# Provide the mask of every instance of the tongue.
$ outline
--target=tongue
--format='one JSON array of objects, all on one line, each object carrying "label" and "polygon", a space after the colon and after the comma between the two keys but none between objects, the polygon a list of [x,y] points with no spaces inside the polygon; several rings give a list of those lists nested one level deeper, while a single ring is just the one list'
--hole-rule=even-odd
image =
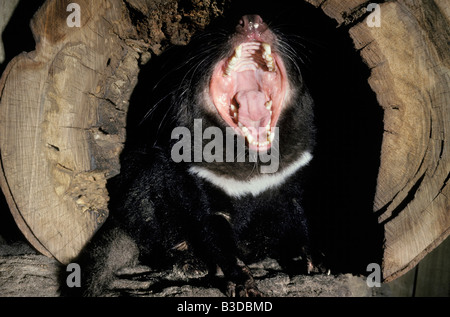
[{"label": "tongue", "polygon": [[255,128],[257,132],[260,127],[265,127],[268,123],[270,119],[270,111],[266,109],[265,104],[266,100],[265,95],[263,92],[256,90],[248,90],[246,91],[240,91],[235,95],[235,99],[239,105],[239,120],[242,124],[248,128]]}]

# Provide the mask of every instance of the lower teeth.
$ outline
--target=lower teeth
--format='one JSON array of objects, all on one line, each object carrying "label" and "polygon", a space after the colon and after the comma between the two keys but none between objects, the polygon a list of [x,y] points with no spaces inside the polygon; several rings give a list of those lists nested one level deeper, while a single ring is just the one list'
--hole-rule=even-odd
[{"label": "lower teeth", "polygon": [[[255,141],[255,139],[252,135],[249,128],[244,125],[240,122],[238,120],[238,115],[237,108],[235,105],[231,104],[230,106],[233,116],[242,132],[242,133],[247,140],[249,144],[251,144],[258,147],[266,146],[272,143],[275,137],[274,132],[271,132],[271,120],[269,120],[269,122],[265,128],[265,129],[267,136],[266,140],[262,142]],[[266,104],[267,109],[271,108],[272,104],[272,100],[269,100]],[[270,115],[272,115],[272,111],[270,111]]]},{"label": "lower teeth", "polygon": [[[267,133],[267,137],[266,141],[262,142],[255,141],[253,136],[250,134],[244,125],[243,133],[249,144],[251,144],[258,147],[266,146],[272,143],[274,139],[275,135],[273,132],[268,131]],[[245,131],[247,132],[244,132],[244,129],[246,130]]]}]

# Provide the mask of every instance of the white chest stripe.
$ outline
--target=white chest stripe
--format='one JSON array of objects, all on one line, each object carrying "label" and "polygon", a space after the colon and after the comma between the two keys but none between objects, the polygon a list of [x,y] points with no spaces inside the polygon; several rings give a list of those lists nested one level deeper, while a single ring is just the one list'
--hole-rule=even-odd
[{"label": "white chest stripe", "polygon": [[312,154],[309,152],[304,152],[300,158],[295,161],[290,165],[281,171],[273,174],[261,174],[249,180],[240,181],[235,179],[217,175],[205,168],[195,166],[190,168],[189,172],[205,179],[222,189],[230,196],[235,197],[240,197],[249,194],[256,196],[266,190],[280,185],[290,176],[302,167],[308,164],[312,158]]}]

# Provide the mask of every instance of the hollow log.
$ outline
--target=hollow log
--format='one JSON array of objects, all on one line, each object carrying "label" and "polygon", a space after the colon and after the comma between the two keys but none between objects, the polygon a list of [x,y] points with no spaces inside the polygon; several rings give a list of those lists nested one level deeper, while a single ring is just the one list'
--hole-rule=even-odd
[{"label": "hollow log", "polygon": [[443,241],[450,234],[450,186],[448,182],[450,175],[450,150],[449,146],[450,108],[450,44],[448,40],[450,33],[450,10],[445,1],[397,1],[382,4],[380,9],[381,15],[381,24],[379,28],[369,27],[367,23],[359,23],[350,29],[350,33],[362,57],[371,69],[370,85],[377,95],[377,99],[384,110],[384,132],[380,167],[374,204],[374,210],[379,217],[379,223],[385,227],[385,241],[383,261],[383,271],[386,281],[392,280],[411,269],[427,254]]},{"label": "hollow log", "polygon": [[[119,156],[125,140],[126,115],[130,96],[136,83],[140,62],[150,56],[149,50],[158,55],[164,47],[163,41],[174,44],[186,42],[195,30],[219,12],[213,2],[209,7],[200,5],[191,7],[198,13],[192,15],[193,22],[189,22],[189,28],[180,24],[181,15],[191,16],[190,12],[180,10],[176,1],[154,2],[108,0],[104,1],[77,1],[80,8],[80,27],[72,26],[71,10],[67,10],[70,1],[46,1],[30,23],[36,42],[36,50],[16,57],[7,67],[0,83],[1,90],[0,139],[2,174],[1,178],[2,189],[17,223],[28,240],[42,253],[67,263],[76,255],[108,215],[106,181],[119,172]],[[146,18],[133,21],[139,14]],[[163,23],[167,29],[165,34],[161,31]]]},{"label": "hollow log", "polygon": [[[194,32],[205,27],[217,16],[227,14],[225,1],[147,1],[127,0],[77,1],[82,11],[80,27],[69,27],[67,6],[71,1],[47,0],[30,23],[36,42],[36,51],[21,54],[9,63],[0,80],[0,184],[16,222],[26,237],[38,251],[63,263],[69,263],[108,216],[106,181],[120,171],[119,157],[125,140],[126,117],[130,96],[136,84],[140,66],[153,56],[161,53],[169,44],[186,44]],[[384,131],[376,193],[373,208],[385,233],[385,241],[382,268],[385,281],[393,280],[410,269],[450,234],[449,196],[450,160],[449,136],[450,118],[450,59],[449,55],[450,11],[444,0],[401,0],[384,3],[379,6],[380,28],[367,22],[375,17],[367,10],[368,2],[361,0],[306,0],[337,22],[338,26],[348,28],[350,36],[371,72],[369,83],[384,111]]]}]

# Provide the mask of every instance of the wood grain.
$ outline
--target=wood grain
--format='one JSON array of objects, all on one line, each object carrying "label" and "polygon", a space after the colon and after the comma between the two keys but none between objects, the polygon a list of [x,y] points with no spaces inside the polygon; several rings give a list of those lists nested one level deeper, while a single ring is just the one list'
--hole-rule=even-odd
[{"label": "wood grain", "polygon": [[[0,82],[0,183],[16,222],[29,240],[40,252],[66,262],[73,258],[107,216],[108,194],[105,187],[107,180],[120,171],[119,157],[125,138],[125,120],[130,96],[137,80],[140,63],[160,53],[170,44],[185,44],[194,31],[207,25],[217,16],[226,13],[217,1],[194,1],[190,3],[173,0],[164,2],[127,0],[78,1],[82,9],[81,28],[69,28],[66,23],[68,1],[48,0],[34,17],[32,27],[36,42],[36,50],[16,57],[7,67]],[[386,281],[394,280],[412,268],[450,234],[450,148],[449,144],[450,110],[450,10],[445,0],[399,0],[381,3],[381,27],[369,27],[366,22],[368,1],[354,0],[305,0],[336,21],[337,26],[346,29],[371,72],[369,82],[384,113],[384,132],[374,209],[385,234],[383,273]]]},{"label": "wood grain", "polygon": [[414,267],[421,259],[450,235],[450,186],[448,182],[450,175],[450,130],[450,42],[450,9],[445,0],[435,0],[391,1],[380,5],[381,27],[370,27],[367,22],[369,1],[306,0],[337,21],[338,25],[349,27],[349,34],[361,56],[371,70],[369,83],[384,111],[384,131],[380,166],[374,203],[374,211],[385,231],[383,270],[385,281],[392,281]]},{"label": "wood grain", "polygon": [[450,36],[449,17],[434,1],[400,1],[391,3],[386,3],[381,6],[381,28],[369,28],[366,23],[361,23],[349,30],[356,46],[372,71],[369,82],[385,112],[384,121],[384,133],[380,168],[374,209],[379,216],[379,223],[385,227],[384,275],[388,282],[410,269],[429,252],[450,234],[449,194],[450,158],[449,140],[450,112],[450,48],[448,40]]},{"label": "wood grain", "polygon": [[[97,228],[106,219],[108,212],[108,196],[105,185],[107,179],[119,171],[119,156],[125,137],[125,114],[128,100],[136,80],[138,69],[138,53],[125,46],[119,36],[120,31],[112,32],[111,23],[119,23],[122,18],[120,1],[80,1],[82,27],[69,28],[66,23],[68,1],[48,1],[38,12],[32,22],[32,29],[37,42],[35,51],[18,56],[8,66],[1,80],[0,144],[3,175],[2,187],[18,225],[33,245],[44,254],[53,256],[62,262],[67,262],[76,255]],[[107,93],[112,87],[114,93]]]}]

